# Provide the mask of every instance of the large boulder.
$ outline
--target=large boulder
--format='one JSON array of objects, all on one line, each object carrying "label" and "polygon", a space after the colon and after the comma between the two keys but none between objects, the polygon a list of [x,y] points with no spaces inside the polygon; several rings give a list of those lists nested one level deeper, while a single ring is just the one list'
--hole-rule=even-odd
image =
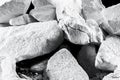
[{"label": "large boulder", "polygon": [[0,60],[1,68],[2,72],[1,73],[0,80],[25,80],[27,79],[23,79],[19,78],[19,77],[16,72],[16,62],[27,59],[30,59],[35,57],[44,55],[49,53],[55,49],[62,43],[63,39],[63,33],[61,29],[58,26],[56,21],[48,21],[50,22],[46,22],[40,23],[42,22],[32,23],[27,25],[21,26],[16,26],[18,27],[13,26],[9,27],[0,27]]},{"label": "large boulder", "polygon": [[48,61],[47,67],[46,71],[48,76],[50,80],[89,80],[88,76],[84,70],[82,68],[77,62],[70,52],[66,49],[61,49],[61,50],[54,54]]},{"label": "large boulder", "polygon": [[2,3],[0,3],[0,23],[8,23],[10,19],[18,16],[26,13],[30,5],[31,1],[32,0],[6,0],[2,2],[1,0]]}]

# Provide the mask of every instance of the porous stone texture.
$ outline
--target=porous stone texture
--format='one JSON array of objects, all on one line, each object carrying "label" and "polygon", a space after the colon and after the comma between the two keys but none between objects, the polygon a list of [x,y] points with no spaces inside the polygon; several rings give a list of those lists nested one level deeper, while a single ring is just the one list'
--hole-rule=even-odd
[{"label": "porous stone texture", "polygon": [[0,59],[1,69],[2,71],[0,77],[1,75],[0,80],[25,80],[27,79],[23,79],[19,78],[19,77],[16,72],[16,62],[27,59],[30,59],[35,57],[44,55],[49,53],[55,49],[62,43],[63,39],[63,33],[61,29],[58,26],[56,21],[47,21],[49,22],[45,22],[41,23],[42,22],[32,23],[24,26],[14,27],[16,26],[10,27],[5,27],[7,28],[1,27],[0,28],[0,55],[1,61]]},{"label": "porous stone texture", "polygon": [[54,20],[55,18],[55,7],[51,5],[44,5],[46,6],[42,6],[38,8],[36,8],[30,11],[30,14],[37,20],[41,22],[46,21]]},{"label": "porous stone texture", "polygon": [[80,65],[78,65],[77,61],[75,59],[72,55],[68,50],[64,48],[65,49],[62,49],[60,50],[51,57],[48,62],[46,71],[50,80],[89,80],[88,76],[85,71],[84,71]]},{"label": "porous stone texture", "polygon": [[32,15],[27,14],[23,14],[23,15],[13,18],[9,20],[9,24],[13,26],[17,26],[24,25],[30,23],[32,23],[38,21],[31,16]]},{"label": "porous stone texture", "polygon": [[0,6],[0,23],[8,23],[10,19],[18,16],[26,13],[30,5],[31,1],[32,0],[6,0],[2,2]]}]

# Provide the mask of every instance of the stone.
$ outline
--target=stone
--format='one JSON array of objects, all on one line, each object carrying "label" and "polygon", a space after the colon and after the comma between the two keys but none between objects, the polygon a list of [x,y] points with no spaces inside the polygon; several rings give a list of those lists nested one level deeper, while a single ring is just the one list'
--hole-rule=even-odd
[{"label": "stone", "polygon": [[106,25],[102,25],[102,28],[106,31],[107,31],[111,34],[120,35],[120,27],[119,29],[120,23],[120,13],[119,15],[120,7],[120,2],[119,4],[108,7],[102,10],[101,13],[103,15],[105,22],[106,20]]},{"label": "stone", "polygon": [[[97,73],[100,71],[96,68],[95,67],[95,60],[97,53],[96,49],[96,45],[92,44],[87,44],[89,45],[84,45],[79,52],[77,56],[77,60],[78,62],[87,73],[89,76],[90,77],[94,77],[96,74]],[[88,68],[88,66],[89,66],[89,67]]]},{"label": "stone", "polygon": [[55,18],[55,13],[56,15],[54,6],[50,5],[45,5],[47,6],[41,6],[43,7],[36,8],[30,11],[30,14],[37,20],[41,22],[44,21],[54,20]]},{"label": "stone", "polygon": [[101,13],[100,14],[101,10],[102,10],[106,7],[103,5],[101,0],[82,0],[82,1],[83,15],[85,19],[95,19],[93,20],[97,21],[97,23],[101,24],[101,23],[103,19],[103,17]]},{"label": "stone", "polygon": [[33,4],[35,8],[39,8],[43,6],[51,4],[46,0],[32,0],[32,4]]},{"label": "stone", "polygon": [[16,26],[6,27],[0,27],[0,58],[1,58],[0,62],[1,66],[0,66],[2,71],[0,76],[0,80],[25,80],[27,79],[22,79],[17,75],[16,70],[16,62],[21,61],[26,59],[30,59],[35,57],[44,55],[49,53],[55,49],[62,43],[63,39],[63,34],[62,30],[58,27],[57,21],[49,21],[47,22],[40,22],[32,23],[27,25],[15,27]]},{"label": "stone", "polygon": [[48,76],[50,80],[89,80],[88,76],[84,70],[82,68],[77,62],[76,60],[72,55],[67,49],[64,48],[60,50],[51,57],[48,61],[48,62],[46,70]]},{"label": "stone", "polygon": [[17,26],[24,25],[30,23],[36,22],[38,21],[31,16],[32,15],[27,14],[23,14],[23,15],[13,18],[9,20],[9,24],[13,26]]},{"label": "stone", "polygon": [[38,72],[45,70],[47,65],[47,60],[40,62],[34,65],[30,68],[31,71]]},{"label": "stone", "polygon": [[116,36],[108,36],[105,41],[101,42],[103,43],[101,44],[97,54],[95,62],[95,66],[100,69],[105,70],[113,71],[117,69],[119,69],[120,63],[119,64],[120,58],[120,52],[119,54],[120,50],[120,46],[119,48],[120,42],[120,38]]},{"label": "stone", "polygon": [[8,23],[10,19],[18,16],[26,13],[30,5],[31,1],[32,0],[7,0],[3,1],[0,5],[0,23]]},{"label": "stone", "polygon": [[[99,26],[96,21],[94,21],[91,19],[90,19],[86,21],[85,20],[82,16],[82,0],[69,0],[69,2],[66,0],[61,1],[55,0],[48,0],[50,3],[56,7],[56,16],[59,23],[60,28],[65,32],[65,38],[71,42],[75,44],[87,44],[91,42],[95,42],[100,43],[103,39],[102,31],[100,30]],[[97,31],[96,33],[96,28],[98,28]],[[99,35],[95,34],[97,33],[101,35]],[[98,38],[96,37],[99,36]],[[102,39],[101,37],[102,35]]]}]

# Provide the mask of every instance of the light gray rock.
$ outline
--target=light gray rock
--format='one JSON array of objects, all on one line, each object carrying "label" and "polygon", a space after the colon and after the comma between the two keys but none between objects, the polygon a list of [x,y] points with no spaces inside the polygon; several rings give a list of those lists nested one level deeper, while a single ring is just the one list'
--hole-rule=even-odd
[{"label": "light gray rock", "polygon": [[66,0],[48,0],[50,3],[56,7],[56,12],[57,20],[59,21],[59,25],[62,30],[63,28],[63,30],[65,33],[65,38],[69,40],[71,42],[75,44],[87,44],[91,42],[96,42],[98,43],[102,41],[103,40],[103,36],[102,31],[101,31],[97,22],[91,19],[90,19],[86,21],[85,20],[82,15],[82,0],[69,0],[69,2]]},{"label": "light gray rock", "polygon": [[56,15],[55,11],[55,7],[51,5],[47,5],[37,8],[34,9],[30,11],[30,13],[36,20],[41,21],[45,21],[54,20],[55,18],[55,13]]},{"label": "light gray rock", "polygon": [[97,21],[97,23],[101,24],[99,23],[103,20],[102,15],[100,12],[102,11],[100,10],[103,10],[105,8],[104,5],[103,5],[101,0],[82,0],[82,1],[83,15],[85,19],[95,19],[93,20]]},{"label": "light gray rock", "polygon": [[0,23],[8,23],[10,19],[18,16],[22,14],[26,13],[30,5],[31,1],[32,0],[7,0],[3,1],[0,5]]},{"label": "light gray rock", "polygon": [[24,25],[30,23],[36,22],[38,21],[34,19],[31,15],[27,14],[23,14],[23,15],[10,19],[9,22],[10,25],[15,26]]},{"label": "light gray rock", "polygon": [[0,62],[1,62],[1,66],[0,66],[2,70],[0,78],[0,80],[27,80],[25,79],[21,79],[17,74],[15,70],[16,70],[16,62],[27,59],[30,59],[35,57],[44,55],[49,53],[55,49],[62,43],[63,39],[63,34],[62,30],[58,27],[58,25],[56,21],[47,21],[49,22],[45,22],[41,23],[42,22],[32,23],[27,25],[16,27],[15,26],[11,27],[0,27],[0,57],[2,58]]},{"label": "light gray rock", "polygon": [[120,27],[119,29],[120,23],[120,13],[119,15],[120,9],[120,2],[119,4],[111,6],[102,10],[101,14],[103,15],[105,22],[106,20],[106,26],[105,23],[102,27],[111,34],[115,34],[120,35]]},{"label": "light gray rock", "polygon": [[32,0],[32,4],[33,4],[35,8],[39,8],[43,6],[51,4],[46,0]]},{"label": "light gray rock", "polygon": [[69,51],[65,49],[61,49],[61,50],[54,54],[48,61],[47,67],[46,71],[48,76],[50,80],[89,80],[88,76],[84,70],[82,68],[77,62],[70,52]]},{"label": "light gray rock", "polygon": [[108,70],[113,71],[116,69],[117,69],[117,66],[119,69],[120,63],[119,64],[120,58],[120,52],[119,54],[120,50],[120,38],[116,36],[111,36],[107,37],[105,41],[101,42],[103,43],[101,44],[96,57],[95,66],[100,69],[104,70]]},{"label": "light gray rock", "polygon": [[100,69],[105,70],[114,71],[114,72],[109,74],[102,79],[105,80],[119,80],[120,78],[120,52],[119,54],[120,50],[120,38],[116,36],[111,36],[107,37],[105,41],[103,41],[99,49],[98,53],[96,57],[95,66]]}]

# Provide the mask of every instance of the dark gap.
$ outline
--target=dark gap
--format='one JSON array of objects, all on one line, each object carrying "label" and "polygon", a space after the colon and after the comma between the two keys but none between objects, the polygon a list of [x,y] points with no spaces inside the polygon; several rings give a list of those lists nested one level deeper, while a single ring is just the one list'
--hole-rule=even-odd
[{"label": "dark gap", "polygon": [[115,5],[119,3],[120,3],[120,0],[102,0],[102,2],[105,7],[109,7],[113,5]]},{"label": "dark gap", "polygon": [[34,10],[34,4],[33,6],[32,1],[26,13],[29,14],[29,13],[33,8]]}]

